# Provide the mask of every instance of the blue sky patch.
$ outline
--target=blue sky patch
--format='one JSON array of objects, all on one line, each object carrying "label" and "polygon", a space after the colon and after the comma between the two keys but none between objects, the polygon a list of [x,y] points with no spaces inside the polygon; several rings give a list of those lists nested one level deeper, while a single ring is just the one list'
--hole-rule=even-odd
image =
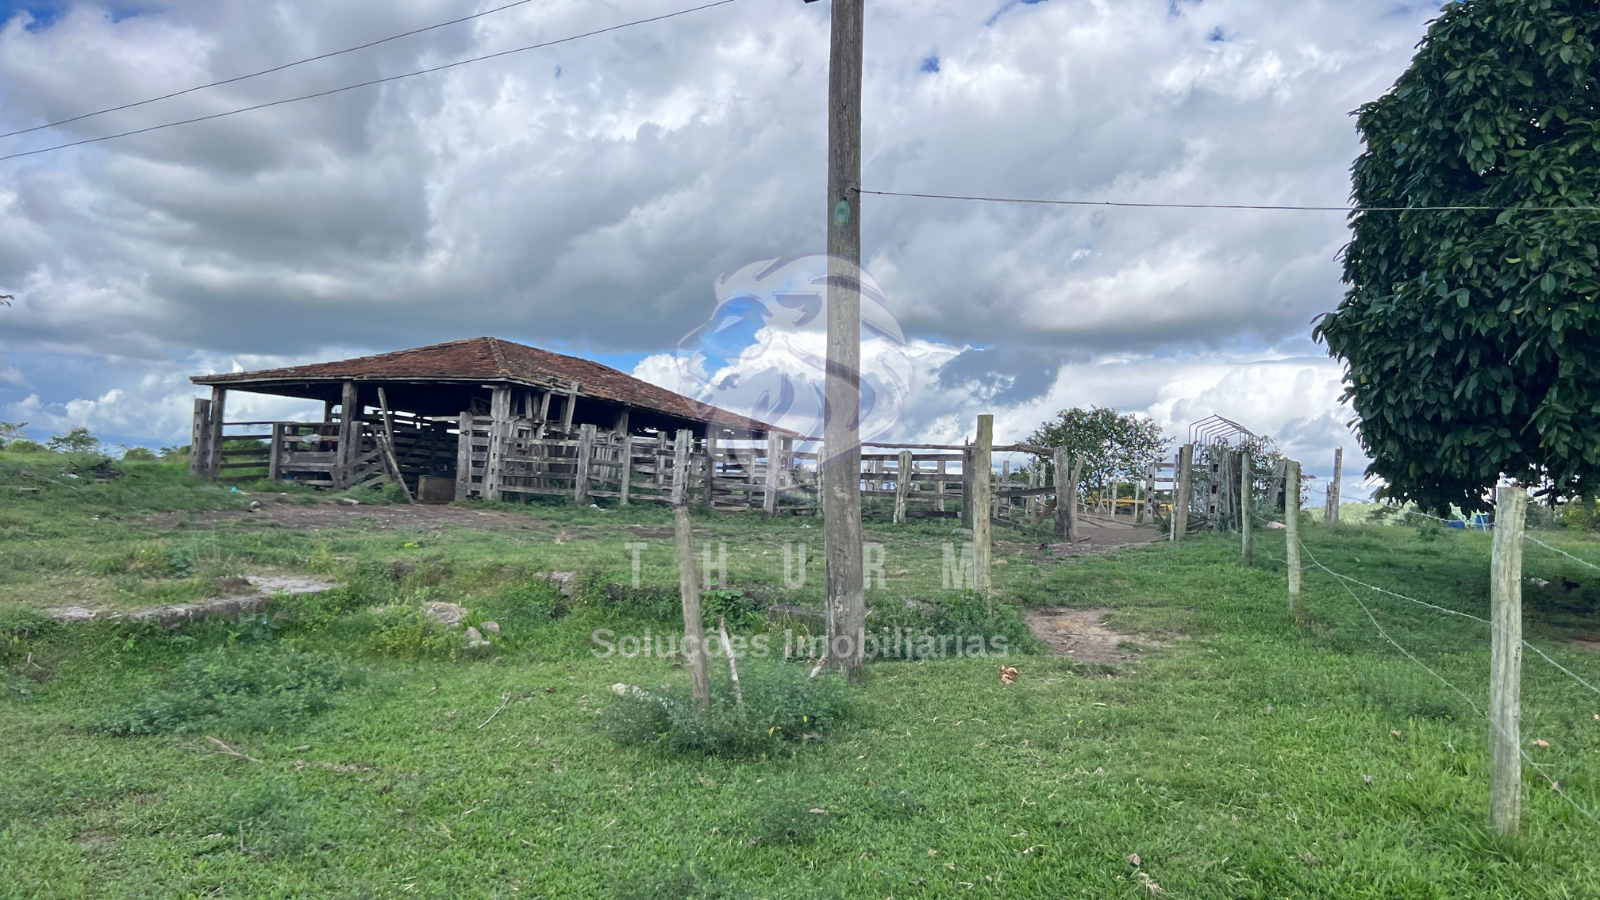
[{"label": "blue sky patch", "polygon": [[34,19],[26,28],[31,31],[40,31],[51,26],[65,9],[65,4],[57,0],[0,0],[0,24],[7,23],[18,14],[27,13]]},{"label": "blue sky patch", "polygon": [[934,74],[940,72],[940,61],[936,52],[923,59],[920,65],[919,70],[924,73]]},{"label": "blue sky patch", "polygon": [[1208,40],[1212,42],[1222,42],[1226,40],[1223,28],[1220,26],[1216,26],[1208,35]]}]

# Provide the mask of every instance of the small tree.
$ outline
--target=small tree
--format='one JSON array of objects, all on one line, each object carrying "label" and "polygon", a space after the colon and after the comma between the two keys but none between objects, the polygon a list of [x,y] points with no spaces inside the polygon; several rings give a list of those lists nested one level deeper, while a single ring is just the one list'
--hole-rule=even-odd
[{"label": "small tree", "polygon": [[64,434],[52,436],[49,441],[49,449],[58,452],[94,452],[99,448],[100,442],[98,438],[91,434],[86,427],[74,427]]},{"label": "small tree", "polygon": [[0,421],[0,450],[15,441],[27,439],[25,429],[28,423],[24,422],[16,423]]},{"label": "small tree", "polygon": [[1123,414],[1114,409],[1092,406],[1087,409],[1074,408],[1061,411],[1052,419],[1042,424],[1028,438],[1027,442],[1052,448],[1064,446],[1075,459],[1081,457],[1084,461],[1079,485],[1092,491],[1112,481],[1141,480],[1152,464],[1165,458],[1173,443],[1171,439],[1163,437],[1158,423],[1133,413]]}]

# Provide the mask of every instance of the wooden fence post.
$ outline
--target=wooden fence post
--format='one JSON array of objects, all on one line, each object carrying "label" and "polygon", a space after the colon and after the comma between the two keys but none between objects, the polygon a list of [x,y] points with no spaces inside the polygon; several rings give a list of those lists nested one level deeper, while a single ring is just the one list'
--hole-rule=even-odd
[{"label": "wooden fence post", "polygon": [[631,487],[633,456],[633,437],[624,429],[617,436],[620,441],[621,452],[620,463],[620,471],[619,506],[625,506],[629,505]]},{"label": "wooden fence post", "polygon": [[1068,450],[1064,447],[1057,447],[1054,451],[1054,480],[1056,508],[1055,535],[1058,540],[1071,541],[1073,537],[1072,532],[1072,517],[1073,492],[1070,487],[1071,479],[1068,462],[1069,458]]},{"label": "wooden fence post", "polygon": [[763,499],[763,512],[769,518],[777,515],[777,504],[783,470],[781,443],[781,439],[769,431],[766,440],[766,458],[765,487]]},{"label": "wooden fence post", "polygon": [[962,526],[969,529],[973,528],[974,517],[972,513],[974,501],[974,449],[970,444],[963,447],[962,454],[962,475],[961,518]]},{"label": "wooden fence post", "polygon": [[705,448],[707,467],[705,475],[706,504],[708,508],[714,508],[714,503],[716,490],[717,462],[718,449],[717,428],[716,424],[708,424],[706,429]]},{"label": "wooden fence post", "polygon": [[976,443],[973,454],[973,508],[972,529],[975,548],[976,580],[978,593],[988,596],[991,585],[991,564],[992,552],[991,539],[992,523],[990,517],[991,495],[990,484],[992,457],[993,427],[993,415],[986,414],[978,416]]},{"label": "wooden fence post", "polygon": [[189,461],[189,472],[192,476],[205,477],[209,474],[207,468],[209,458],[210,414],[211,400],[203,398],[195,398],[193,405],[193,415]]},{"label": "wooden fence post", "polygon": [[1327,489],[1324,513],[1324,522],[1328,525],[1337,525],[1339,521],[1339,512],[1342,475],[1342,462],[1343,450],[1341,446],[1335,452],[1333,474]]},{"label": "wooden fence post", "polygon": [[1491,755],[1489,824],[1502,835],[1516,835],[1520,821],[1521,770],[1520,729],[1520,694],[1522,635],[1521,585],[1522,575],[1522,543],[1527,503],[1527,491],[1516,487],[1503,486],[1498,489],[1491,560],[1491,617],[1492,635],[1489,736]]},{"label": "wooden fence post", "polygon": [[1182,541],[1187,531],[1189,506],[1192,484],[1192,474],[1194,451],[1194,444],[1184,444],[1179,450],[1176,488],[1173,500],[1171,521],[1172,525],[1171,540]]},{"label": "wooden fence post", "polygon": [[1153,462],[1147,470],[1144,491],[1143,515],[1142,524],[1155,524],[1157,519],[1156,480],[1158,470]]},{"label": "wooden fence post", "polygon": [[1285,469],[1285,523],[1287,576],[1290,612],[1298,618],[1303,617],[1301,550],[1299,538],[1300,486],[1300,463],[1291,460],[1287,462]]},{"label": "wooden fence post", "polygon": [[936,474],[938,478],[936,488],[935,510],[940,513],[947,511],[944,497],[945,491],[945,483],[944,479],[947,474],[947,461],[942,458],[937,461]]},{"label": "wooden fence post", "polygon": [[681,429],[676,432],[674,447],[670,503],[674,506],[683,506],[689,499],[689,488],[690,468],[693,434],[689,429]]},{"label": "wooden fence post", "polygon": [[1254,537],[1253,532],[1253,489],[1252,458],[1249,450],[1243,450],[1240,456],[1240,484],[1239,488],[1240,510],[1240,523],[1243,563],[1247,568],[1253,564]]},{"label": "wooden fence post", "polygon": [[907,513],[907,502],[912,483],[913,454],[908,450],[903,450],[899,452],[894,513],[894,524],[905,524]]},{"label": "wooden fence post", "polygon": [[[674,510],[676,546],[684,627],[683,647],[690,671],[692,696],[698,709],[703,712],[709,706],[709,686],[703,627],[699,582],[695,568],[690,522],[686,506],[675,503]],[[679,447],[685,446],[684,431],[679,431]],[[675,493],[682,480],[675,479]]]},{"label": "wooden fence post", "polygon": [[585,505],[589,498],[589,473],[593,456],[596,433],[596,426],[589,424],[580,425],[574,479],[574,500],[577,505]]}]

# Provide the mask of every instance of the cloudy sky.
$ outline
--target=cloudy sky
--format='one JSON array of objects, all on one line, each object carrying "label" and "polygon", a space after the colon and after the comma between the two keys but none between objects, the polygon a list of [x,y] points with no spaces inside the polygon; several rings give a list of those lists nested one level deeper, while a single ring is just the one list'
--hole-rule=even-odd
[{"label": "cloudy sky", "polygon": [[[0,418],[30,421],[37,436],[81,424],[115,442],[186,443],[193,374],[321,360],[487,334],[580,354],[669,383],[673,349],[712,314],[716,278],[758,260],[818,252],[824,240],[828,2],[739,0],[685,16],[304,102],[0,162],[0,292],[17,298],[0,312]],[[1350,0],[868,0],[864,111],[864,188],[893,191],[1147,202],[1338,205],[1348,198],[1348,164],[1361,151],[1349,112],[1385,91],[1403,69],[1439,4]],[[863,255],[905,337],[916,389],[897,431],[903,438],[960,439],[978,412],[995,412],[1001,438],[1020,438],[1053,410],[1092,403],[1152,414],[1173,434],[1215,412],[1272,435],[1323,474],[1340,444],[1362,465],[1338,398],[1340,369],[1309,340],[1310,321],[1342,296],[1336,254],[1348,238],[1341,213],[1062,208],[865,197]],[[0,2],[0,132],[26,128],[355,45],[493,7],[509,0]],[[534,44],[698,5],[696,0],[534,0],[488,16],[254,79],[0,140],[0,156],[243,107]],[[266,398],[230,406],[242,413],[288,417],[302,408]]]}]

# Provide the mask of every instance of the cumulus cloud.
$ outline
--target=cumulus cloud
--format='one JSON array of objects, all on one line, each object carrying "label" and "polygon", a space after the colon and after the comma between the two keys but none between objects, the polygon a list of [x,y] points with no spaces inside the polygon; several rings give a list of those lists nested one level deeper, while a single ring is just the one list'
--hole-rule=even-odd
[{"label": "cumulus cloud", "polygon": [[[337,348],[377,351],[487,333],[598,353],[660,353],[704,319],[714,278],[756,259],[816,252],[823,241],[828,5],[745,1],[673,20],[316,100],[0,164],[0,291],[19,297],[0,317],[0,338],[18,373],[0,381],[0,401],[63,410],[80,399],[95,416],[184,395],[183,367],[209,357],[326,358]],[[1359,150],[1348,111],[1381,93],[1403,69],[1436,4],[1397,6],[1387,0],[1288,4],[1258,0],[879,0],[868,5],[863,184],[868,189],[1069,199],[1337,205],[1348,194],[1347,165]],[[866,196],[862,210],[866,259],[909,339],[941,348],[925,373],[939,393],[1028,408],[1059,394],[1063,372],[1122,371],[1120,360],[1246,360],[1296,340],[1341,294],[1334,256],[1347,237],[1340,214],[1029,207]],[[20,128],[370,40],[480,8],[462,0],[339,3],[184,0],[124,10],[82,0],[43,23],[19,12],[0,27],[0,130]],[[264,77],[2,141],[5,153],[259,103],[538,42],[681,8],[668,0],[550,0]],[[43,378],[36,362],[79,357],[73,379]],[[177,379],[144,387],[131,360]],[[1147,405],[1174,417],[1193,395]],[[166,412],[146,427],[171,433]]]}]

